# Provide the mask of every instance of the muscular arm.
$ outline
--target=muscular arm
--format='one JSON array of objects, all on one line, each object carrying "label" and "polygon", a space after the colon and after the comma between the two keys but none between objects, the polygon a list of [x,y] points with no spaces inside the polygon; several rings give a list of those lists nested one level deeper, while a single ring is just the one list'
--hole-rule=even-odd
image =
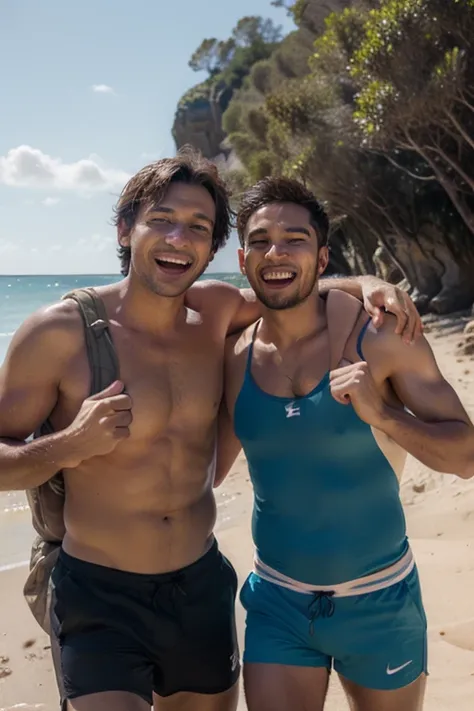
[{"label": "muscular arm", "polygon": [[363,284],[370,280],[374,280],[374,282],[384,283],[376,277],[369,275],[365,276],[345,277],[344,276],[324,277],[319,280],[318,285],[320,295],[325,295],[332,289],[337,289],[347,293],[362,301],[363,299]]},{"label": "muscular arm", "polygon": [[[375,277],[369,276],[323,278],[319,282],[319,293],[323,295],[332,289],[338,289],[364,301],[364,306],[379,327],[384,321],[382,307],[396,315],[397,319],[396,334],[403,334],[406,340],[410,340],[421,332],[421,321],[414,305],[405,293]],[[195,283],[188,291],[186,297],[186,305],[192,309],[200,312],[210,309],[218,312],[219,317],[225,325],[227,336],[238,333],[256,321],[261,315],[260,305],[252,289],[238,289],[233,285],[215,280],[203,280]]]},{"label": "muscular arm", "polygon": [[35,487],[47,481],[66,465],[67,455],[67,444],[63,433],[53,434],[28,443],[24,442],[47,418],[56,404],[59,388],[59,380],[64,367],[64,358],[67,354],[68,334],[63,327],[64,313],[70,306],[62,306],[39,312],[31,317],[20,327],[12,340],[5,360],[0,370],[0,490],[20,490]]},{"label": "muscular arm", "polygon": [[[261,315],[260,305],[253,290],[249,288],[239,290],[241,299],[230,326],[229,335],[237,333],[256,321]],[[339,277],[323,278],[319,280],[318,285],[319,292],[322,296],[326,294],[332,289],[337,289],[350,294],[362,301],[363,297],[363,285],[369,280],[374,280],[382,284],[384,283],[374,277],[359,276],[357,277]]]},{"label": "muscular arm", "polygon": [[407,348],[393,333],[385,332],[384,351],[389,370],[388,375],[390,383],[402,402],[413,414],[390,407],[385,407],[385,414],[380,429],[421,462],[435,470],[446,473],[453,473],[462,478],[471,478],[474,474],[474,427],[454,390],[441,374],[430,346],[424,338],[419,338],[411,348],[407,358]]}]

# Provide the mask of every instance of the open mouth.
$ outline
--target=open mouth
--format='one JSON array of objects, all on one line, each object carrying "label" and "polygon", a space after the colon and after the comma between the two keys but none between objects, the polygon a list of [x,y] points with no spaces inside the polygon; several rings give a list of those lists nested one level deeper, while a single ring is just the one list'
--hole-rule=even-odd
[{"label": "open mouth", "polygon": [[264,271],[261,276],[264,282],[269,286],[273,288],[282,288],[292,283],[296,277],[296,271],[286,268],[284,269],[269,269]]},{"label": "open mouth", "polygon": [[161,270],[167,273],[175,275],[181,275],[188,271],[192,264],[192,260],[184,256],[163,256],[155,258],[155,262]]}]

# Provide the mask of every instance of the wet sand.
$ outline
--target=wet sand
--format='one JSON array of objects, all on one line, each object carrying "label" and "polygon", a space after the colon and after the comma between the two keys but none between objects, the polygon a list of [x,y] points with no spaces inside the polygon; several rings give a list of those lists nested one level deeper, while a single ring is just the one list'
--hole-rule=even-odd
[{"label": "wet sand", "polygon": [[[436,474],[411,459],[406,468],[402,482],[402,493],[411,541],[420,572],[429,627],[429,675],[425,711],[472,711],[474,692],[474,479],[466,482],[449,475]],[[22,588],[26,573],[26,567],[11,567],[0,575],[0,711],[56,711],[58,705],[48,639],[36,624],[23,599]],[[251,492],[245,459],[241,455],[224,485],[217,492],[219,515],[217,533],[221,547],[235,565],[242,585],[251,566],[252,546],[250,534]],[[474,359],[453,356],[458,338],[454,318],[434,325],[429,336],[442,371],[457,390],[470,414],[474,418]],[[14,500],[21,505],[21,497],[0,497],[0,534],[2,543],[0,565],[14,566],[28,558],[31,537],[28,513],[20,510],[1,513]],[[327,711],[347,711],[347,704],[335,675],[331,682]],[[244,612],[238,604],[237,615],[241,647],[243,643]],[[242,697],[238,711],[246,708]]]}]

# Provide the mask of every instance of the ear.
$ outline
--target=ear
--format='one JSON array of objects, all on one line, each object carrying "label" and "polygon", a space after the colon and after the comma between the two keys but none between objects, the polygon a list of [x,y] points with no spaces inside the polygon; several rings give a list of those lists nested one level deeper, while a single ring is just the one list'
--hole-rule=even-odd
[{"label": "ear", "polygon": [[328,265],[329,259],[329,251],[327,246],[324,246],[319,249],[318,258],[318,276],[321,276],[325,271]]},{"label": "ear", "polygon": [[211,251],[207,262],[206,267],[212,262],[215,256],[215,251]]},{"label": "ear", "polygon": [[246,275],[245,264],[244,250],[241,248],[238,249],[238,254],[239,266],[240,270],[243,275]]},{"label": "ear", "polygon": [[127,226],[123,217],[119,222],[117,226],[117,236],[118,242],[121,247],[130,247],[131,235],[131,230]]}]

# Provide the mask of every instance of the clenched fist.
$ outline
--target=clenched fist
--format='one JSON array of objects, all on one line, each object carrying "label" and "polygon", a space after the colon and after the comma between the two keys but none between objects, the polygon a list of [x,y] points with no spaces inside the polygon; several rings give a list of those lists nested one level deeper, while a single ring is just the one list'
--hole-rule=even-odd
[{"label": "clenched fist", "polygon": [[330,388],[333,398],[338,402],[344,405],[352,404],[359,418],[371,426],[378,427],[384,418],[386,406],[376,386],[367,363],[363,361],[334,369],[330,374]]},{"label": "clenched fist", "polygon": [[116,381],[104,390],[86,399],[83,403],[75,419],[66,431],[71,454],[67,467],[78,466],[81,462],[96,456],[106,455],[113,451],[120,441],[130,436],[129,427],[132,421],[132,403],[130,397],[123,392],[125,386],[120,381]]}]

